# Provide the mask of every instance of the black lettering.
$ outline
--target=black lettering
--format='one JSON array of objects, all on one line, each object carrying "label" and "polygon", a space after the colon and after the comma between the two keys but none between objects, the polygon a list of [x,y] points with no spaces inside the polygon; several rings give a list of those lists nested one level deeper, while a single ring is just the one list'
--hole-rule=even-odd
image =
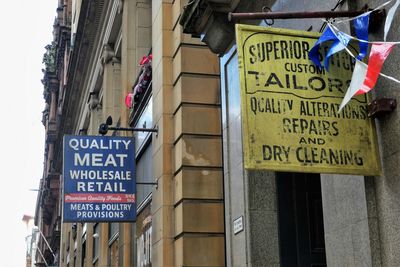
[{"label": "black lettering", "polygon": [[264,108],[264,106],[263,108],[261,103],[264,101],[264,97],[263,99],[262,96],[258,102],[258,111],[260,112],[264,112],[265,111]]},{"label": "black lettering", "polygon": [[289,90],[290,86],[290,78],[289,74],[285,74],[286,84],[286,88],[288,88]]},{"label": "black lettering", "polygon": [[303,147],[298,147],[296,150],[296,157],[299,162],[304,163],[305,163],[305,160],[304,159],[300,157],[300,151],[304,149]]},{"label": "black lettering", "polygon": [[303,66],[305,66],[301,64],[297,64],[296,67],[296,71],[300,73],[304,72],[303,71]]},{"label": "black lettering", "polygon": [[279,159],[279,161],[282,161],[281,154],[282,154],[282,150],[280,146],[273,145],[275,146],[273,146],[274,158],[275,160]]},{"label": "black lettering", "polygon": [[356,154],[355,155],[355,163],[359,166],[363,166],[363,158],[359,156]]},{"label": "black lettering", "polygon": [[297,130],[299,128],[299,124],[298,123],[299,119],[295,118],[293,118],[292,121],[293,131],[294,133],[298,133]]},{"label": "black lettering", "polygon": [[320,145],[324,145],[326,143],[324,139],[320,138],[317,138],[317,144]]},{"label": "black lettering", "polygon": [[258,43],[257,45],[258,51],[258,58],[260,62],[264,62],[265,58],[265,45],[263,42],[262,44]]},{"label": "black lettering", "polygon": [[362,106],[362,105],[358,108],[360,108],[360,115],[361,113],[360,119],[364,120],[365,119],[367,118],[367,114],[368,112],[366,106]]},{"label": "black lettering", "polygon": [[289,67],[290,66],[292,65],[290,63],[286,63],[285,62],[284,67],[287,72],[290,72],[291,71]]},{"label": "black lettering", "polygon": [[250,105],[251,109],[256,116],[257,106],[257,99],[255,97],[251,97],[250,100]]},{"label": "black lettering", "polygon": [[270,56],[269,56],[273,49],[272,44],[271,42],[266,42],[265,44],[266,48],[267,60],[270,60]]},{"label": "black lettering", "polygon": [[280,43],[281,48],[281,52],[282,58],[289,58],[288,52],[287,48],[288,48],[287,42],[285,40],[281,40]]},{"label": "black lettering", "polygon": [[260,85],[259,80],[259,72],[255,71],[248,71],[248,74],[251,75],[256,75],[254,76],[255,78],[256,86],[259,86]]},{"label": "black lettering", "polygon": [[[324,80],[320,77],[315,76],[313,77],[312,77],[308,80],[308,84],[311,89],[317,91],[321,91],[325,89],[326,88],[326,84]],[[318,83],[319,81],[319,85]],[[317,82],[314,82],[315,81]]]},{"label": "black lettering", "polygon": [[325,162],[326,164],[330,164],[330,162],[328,160],[327,153],[325,149],[323,148],[321,148],[320,155],[320,163],[324,163]]},{"label": "black lettering", "polygon": [[308,127],[308,121],[304,119],[300,119],[300,124],[301,134],[305,133]]},{"label": "black lettering", "polygon": [[318,133],[317,127],[315,122],[314,120],[310,120],[310,124],[308,125],[310,125],[309,129],[309,133],[311,134],[315,134],[317,135],[321,133]]},{"label": "black lettering", "polygon": [[275,73],[271,73],[266,82],[264,86],[267,87],[270,85],[277,85],[281,88],[283,88],[283,86],[281,82]]},{"label": "black lettering", "polygon": [[317,141],[316,138],[308,138],[308,143],[311,144],[316,144]]},{"label": "black lettering", "polygon": [[272,158],[272,152],[271,147],[267,145],[263,145],[262,147],[263,153],[263,159],[266,160],[271,160]]},{"label": "black lettering", "polygon": [[256,61],[256,56],[254,50],[255,50],[255,46],[254,45],[250,45],[249,48],[249,53],[252,57],[249,58],[251,64],[254,64],[257,60]]},{"label": "black lettering", "polygon": [[335,121],[334,123],[333,121],[331,125],[333,130],[335,130],[330,134],[333,136],[337,136],[339,134],[339,130],[337,126],[337,122]]},{"label": "black lettering", "polygon": [[306,139],[303,137],[301,137],[299,143],[300,144],[307,144]]},{"label": "black lettering", "polygon": [[306,110],[305,103],[304,101],[300,101],[300,114],[301,116],[305,116],[307,115]]},{"label": "black lettering", "polygon": [[293,132],[291,130],[290,124],[291,122],[289,118],[283,118],[282,122],[283,126],[283,132],[285,133],[289,133]]},{"label": "black lettering", "polygon": [[293,80],[294,89],[305,90],[308,88],[306,87],[297,85],[297,79],[295,75],[292,76]]},{"label": "black lettering", "polygon": [[296,59],[300,59],[302,55],[301,46],[300,42],[298,41],[294,41],[293,45],[295,46],[293,46],[294,50],[293,48],[294,52],[294,56]]},{"label": "black lettering", "polygon": [[313,147],[312,149],[311,147],[311,162],[314,163],[319,163],[318,158],[318,151],[317,153],[318,148]]},{"label": "black lettering", "polygon": [[335,89],[340,92],[343,93],[342,86],[343,88],[343,83],[342,81],[338,79],[334,79],[328,78],[328,83],[329,87],[328,88],[329,92],[331,92]]},{"label": "black lettering", "polygon": [[309,43],[305,41],[304,42],[303,40],[302,45],[303,59],[307,59],[308,58],[308,54],[310,49]]},{"label": "black lettering", "polygon": [[275,41],[273,42],[274,46],[274,54],[275,60],[278,59],[280,59],[278,51],[279,51],[279,49],[278,45],[279,41]]},{"label": "black lettering", "polygon": [[321,116],[328,116],[329,118],[329,107],[328,103],[324,102],[323,101],[322,106],[323,114],[318,114]]}]

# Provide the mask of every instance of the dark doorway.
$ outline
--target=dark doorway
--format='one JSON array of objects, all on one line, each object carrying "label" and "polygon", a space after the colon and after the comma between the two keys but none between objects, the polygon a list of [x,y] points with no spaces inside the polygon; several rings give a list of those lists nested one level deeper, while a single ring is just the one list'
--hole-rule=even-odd
[{"label": "dark doorway", "polygon": [[323,220],[320,174],[296,173],[277,173],[277,180],[278,212],[279,227],[280,257],[282,267],[290,267],[299,266],[303,267],[314,266],[312,267],[326,266]]}]

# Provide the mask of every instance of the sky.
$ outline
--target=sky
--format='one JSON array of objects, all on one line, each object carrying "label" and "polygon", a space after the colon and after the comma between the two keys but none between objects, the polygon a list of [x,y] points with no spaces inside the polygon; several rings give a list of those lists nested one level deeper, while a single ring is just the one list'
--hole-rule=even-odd
[{"label": "sky", "polygon": [[25,238],[28,234],[26,227],[22,221],[23,214],[34,216],[37,192],[29,190],[38,188],[43,169],[44,151],[44,127],[41,122],[41,117],[44,107],[42,79],[42,58],[45,51],[44,47],[52,41],[52,27],[56,14],[57,0],[21,0],[17,1],[4,1],[0,10],[0,28],[1,36],[0,47],[2,62],[0,62],[0,114],[1,118],[0,147],[1,154],[0,163],[1,176],[0,193],[0,225],[2,239],[0,243],[0,252],[1,266],[8,267],[25,267],[25,255],[26,247]]}]

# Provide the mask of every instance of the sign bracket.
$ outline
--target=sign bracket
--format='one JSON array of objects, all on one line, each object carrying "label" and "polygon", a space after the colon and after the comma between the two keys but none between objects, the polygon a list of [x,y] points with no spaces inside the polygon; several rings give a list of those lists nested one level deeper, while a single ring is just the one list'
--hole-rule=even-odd
[{"label": "sign bracket", "polygon": [[136,182],[136,184],[143,185],[155,185],[157,190],[158,188],[158,181],[156,182]]},{"label": "sign bracket", "polygon": [[109,115],[106,121],[106,122],[99,125],[99,134],[104,135],[106,135],[108,131],[108,130],[121,131],[125,131],[138,132],[136,131],[145,132],[154,132],[158,134],[158,126],[157,126],[153,128],[141,128],[121,127],[111,127],[112,123],[113,123],[111,115],[110,117]]}]

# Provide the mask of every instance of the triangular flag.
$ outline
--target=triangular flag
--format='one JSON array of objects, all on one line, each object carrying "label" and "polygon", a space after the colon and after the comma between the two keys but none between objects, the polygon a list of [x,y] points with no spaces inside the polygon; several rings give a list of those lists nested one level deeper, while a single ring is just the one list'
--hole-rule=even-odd
[{"label": "triangular flag", "polygon": [[397,0],[395,4],[391,7],[387,14],[384,29],[384,41],[386,41],[386,38],[392,23],[395,13],[397,9],[400,4],[400,0]]},{"label": "triangular flag", "polygon": [[356,62],[353,73],[352,77],[351,82],[343,99],[338,112],[339,113],[342,109],[350,100],[356,93],[362,85],[365,79],[367,72],[367,65],[364,63],[358,60],[356,60]]},{"label": "triangular flag", "polygon": [[377,79],[379,75],[384,62],[390,53],[394,46],[394,44],[386,43],[374,43],[371,48],[371,52],[370,52],[368,65],[367,72],[364,82],[360,89],[355,94],[358,95],[366,93],[373,89],[376,83]]},{"label": "triangular flag", "polygon": [[[357,18],[353,20],[353,24],[357,38],[361,40],[368,41],[368,36],[369,18],[370,13],[365,14],[367,15],[357,17]],[[366,42],[361,42],[360,40],[359,45],[360,50],[357,59],[360,60],[366,56],[368,48],[368,43]]]},{"label": "triangular flag", "polygon": [[327,54],[324,61],[324,65],[327,71],[328,69],[329,71],[329,60],[332,55],[346,48],[350,40],[350,37],[342,34],[339,31],[337,37],[335,34],[336,40],[334,40],[332,45]]},{"label": "triangular flag", "polygon": [[314,45],[309,52],[309,58],[316,66],[321,67],[322,67],[320,62],[319,59],[319,48],[321,43],[331,40],[337,40],[337,36],[336,35],[333,31],[329,25],[328,26],[327,28]]}]

